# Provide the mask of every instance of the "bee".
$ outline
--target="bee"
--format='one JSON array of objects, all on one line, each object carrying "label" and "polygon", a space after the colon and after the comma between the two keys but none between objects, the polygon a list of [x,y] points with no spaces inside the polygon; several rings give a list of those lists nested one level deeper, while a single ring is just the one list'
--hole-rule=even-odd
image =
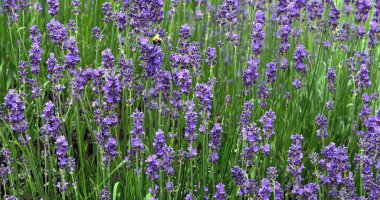
[{"label": "bee", "polygon": [[160,34],[156,34],[152,39],[153,44],[156,46],[160,46],[161,44],[161,39],[159,35]]}]

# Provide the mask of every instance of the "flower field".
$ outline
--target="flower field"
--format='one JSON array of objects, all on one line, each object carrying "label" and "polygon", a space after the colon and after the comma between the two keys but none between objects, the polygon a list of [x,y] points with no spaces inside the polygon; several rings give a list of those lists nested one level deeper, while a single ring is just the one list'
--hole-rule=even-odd
[{"label": "flower field", "polygon": [[167,200],[194,199],[237,200],[254,199],[321,200],[328,199],[351,200],[380,200],[380,194],[380,48],[380,0],[0,0],[0,200],[35,199]]}]

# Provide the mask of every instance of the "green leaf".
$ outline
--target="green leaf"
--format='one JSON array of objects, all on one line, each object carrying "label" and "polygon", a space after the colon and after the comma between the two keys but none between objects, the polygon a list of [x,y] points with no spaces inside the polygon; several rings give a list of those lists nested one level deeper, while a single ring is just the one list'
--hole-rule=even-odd
[{"label": "green leaf", "polygon": [[144,199],[147,200],[149,200],[152,196],[151,192],[150,194],[149,192],[145,197]]},{"label": "green leaf", "polygon": [[120,183],[121,182],[117,182],[117,184],[116,182],[113,188],[113,198],[111,199],[116,200],[117,198],[117,190]]}]

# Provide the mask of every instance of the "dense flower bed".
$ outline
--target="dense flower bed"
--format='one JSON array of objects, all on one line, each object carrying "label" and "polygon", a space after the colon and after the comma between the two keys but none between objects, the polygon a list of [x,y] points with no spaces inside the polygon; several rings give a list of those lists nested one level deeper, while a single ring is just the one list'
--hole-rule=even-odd
[{"label": "dense flower bed", "polygon": [[0,196],[4,199],[204,199],[317,199],[380,200],[380,113],[378,95],[380,88],[379,66],[380,0],[274,0],[48,0],[3,0],[0,10],[0,99]]}]

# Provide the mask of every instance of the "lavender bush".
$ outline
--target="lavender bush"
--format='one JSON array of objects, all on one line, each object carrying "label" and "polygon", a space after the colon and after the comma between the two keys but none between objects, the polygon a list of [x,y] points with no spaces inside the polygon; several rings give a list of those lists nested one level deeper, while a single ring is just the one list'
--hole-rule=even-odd
[{"label": "lavender bush", "polygon": [[214,199],[218,200],[253,199],[313,199],[380,200],[380,102],[378,98],[380,90],[380,0],[374,0],[173,0],[1,0],[0,13],[0,197],[7,200],[22,199],[150,199]]}]

